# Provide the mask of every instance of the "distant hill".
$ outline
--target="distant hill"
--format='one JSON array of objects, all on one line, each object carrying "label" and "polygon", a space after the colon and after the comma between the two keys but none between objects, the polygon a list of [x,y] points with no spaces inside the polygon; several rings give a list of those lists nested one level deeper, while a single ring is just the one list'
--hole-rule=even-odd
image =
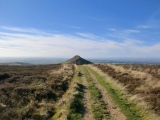
[{"label": "distant hill", "polygon": [[75,64],[80,65],[87,64],[91,64],[93,63],[89,61],[84,59],[85,58],[82,58],[78,55],[77,55],[72,58],[62,63],[69,64]]}]

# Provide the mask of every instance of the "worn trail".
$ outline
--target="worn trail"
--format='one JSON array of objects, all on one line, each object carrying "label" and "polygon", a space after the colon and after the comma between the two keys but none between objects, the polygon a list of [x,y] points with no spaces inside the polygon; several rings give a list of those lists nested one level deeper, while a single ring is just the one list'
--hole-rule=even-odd
[{"label": "worn trail", "polygon": [[90,95],[88,88],[88,84],[87,84],[84,72],[81,68],[79,68],[81,73],[82,73],[82,83],[84,87],[84,99],[83,97],[84,109],[85,107],[84,113],[83,120],[94,120],[92,112],[90,106],[91,106]]},{"label": "worn trail", "polygon": [[105,88],[104,88],[98,83],[97,79],[94,74],[90,71],[91,70],[87,68],[89,67],[86,67],[89,73],[92,78],[92,79],[94,82],[97,88],[101,91],[102,95],[102,99],[106,102],[107,105],[108,103],[108,110],[110,111],[110,115],[109,119],[112,120],[119,120],[117,119],[122,120],[126,120],[126,118],[122,112],[120,110],[115,104],[110,97],[107,92]]}]

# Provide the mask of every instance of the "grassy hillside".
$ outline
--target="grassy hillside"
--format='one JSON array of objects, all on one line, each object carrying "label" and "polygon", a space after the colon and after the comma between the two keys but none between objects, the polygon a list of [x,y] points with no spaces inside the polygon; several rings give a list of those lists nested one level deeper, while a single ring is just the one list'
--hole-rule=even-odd
[{"label": "grassy hillside", "polygon": [[160,69],[158,65],[125,65],[103,64],[82,65],[64,64],[55,64],[53,65],[39,65],[15,66],[1,65],[0,68],[0,119],[3,120],[18,119],[51,120],[114,120],[112,119],[119,120],[159,120],[160,116],[160,100],[159,102],[160,94],[160,88],[159,73]]},{"label": "grassy hillside", "polygon": [[68,88],[68,85],[72,79],[72,77],[74,73],[74,67],[71,65],[43,65],[39,66],[0,66],[0,119],[48,119],[52,117],[54,113],[55,108],[54,105],[58,99],[62,98],[61,97],[65,92]]}]

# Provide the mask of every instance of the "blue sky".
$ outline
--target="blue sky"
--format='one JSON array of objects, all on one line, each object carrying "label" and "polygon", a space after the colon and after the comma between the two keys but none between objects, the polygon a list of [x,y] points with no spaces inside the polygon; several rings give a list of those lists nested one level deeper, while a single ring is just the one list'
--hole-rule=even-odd
[{"label": "blue sky", "polygon": [[0,0],[0,57],[71,57],[78,54],[83,57],[92,58],[160,58],[160,0]]}]

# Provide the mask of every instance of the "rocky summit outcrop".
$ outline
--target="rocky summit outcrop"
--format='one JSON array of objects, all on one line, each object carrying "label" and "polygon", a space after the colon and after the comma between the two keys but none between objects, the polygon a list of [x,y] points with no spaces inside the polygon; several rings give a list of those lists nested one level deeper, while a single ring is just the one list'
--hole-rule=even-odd
[{"label": "rocky summit outcrop", "polygon": [[77,55],[72,58],[64,62],[64,63],[69,64],[75,64],[80,65],[87,64],[91,64],[93,63],[89,61],[84,59],[85,58],[82,58],[78,55]]}]

